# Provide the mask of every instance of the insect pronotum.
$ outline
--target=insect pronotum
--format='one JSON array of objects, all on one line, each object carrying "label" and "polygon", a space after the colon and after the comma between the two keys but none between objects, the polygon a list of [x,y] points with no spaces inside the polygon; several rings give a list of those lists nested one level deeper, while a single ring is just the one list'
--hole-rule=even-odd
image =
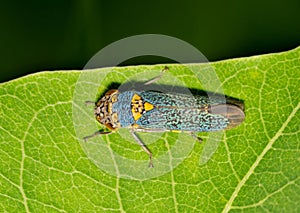
[{"label": "insect pronotum", "polygon": [[[135,91],[133,90],[121,92],[115,89],[109,91],[95,103],[87,100],[86,104],[95,104],[95,108],[94,113],[96,120],[102,124],[110,130],[110,132],[98,131],[91,135],[84,138],[86,140],[99,134],[109,134],[115,131],[119,128],[129,128],[133,137],[149,156],[150,160],[149,167],[153,167],[152,158],[152,153],[136,134],[136,132],[160,132],[181,131],[188,132],[195,137],[195,132],[207,132],[223,130],[232,128],[242,123],[245,117],[243,110],[244,107],[242,102],[231,99],[226,99],[226,104],[220,99],[211,99],[207,96],[190,96],[185,94],[173,93],[165,93],[154,91]],[[162,75],[145,83],[145,85],[152,83],[160,78]],[[167,66],[164,70],[168,69]]]}]

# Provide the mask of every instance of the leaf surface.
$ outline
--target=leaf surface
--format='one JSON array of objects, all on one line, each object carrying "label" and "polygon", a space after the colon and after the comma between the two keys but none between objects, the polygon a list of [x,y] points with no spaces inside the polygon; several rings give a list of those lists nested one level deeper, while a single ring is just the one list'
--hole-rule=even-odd
[{"label": "leaf surface", "polygon": [[[92,86],[96,91],[90,92],[86,86],[80,89],[83,98],[94,101],[114,83],[121,84],[136,74],[136,80],[143,80],[155,76],[165,65],[124,67],[111,69],[107,68],[89,71],[67,71],[43,72],[0,84],[0,141],[1,145],[0,156],[1,161],[0,176],[0,211],[37,212],[84,212],[88,211],[109,212],[265,212],[300,212],[300,186],[300,97],[299,93],[300,83],[300,47],[288,52],[221,61],[210,64],[219,77],[224,94],[244,101],[246,118],[241,126],[224,132],[215,152],[207,162],[200,165],[199,158],[208,142],[209,134],[198,134],[205,139],[203,144],[193,144],[188,154],[177,162],[175,157],[181,156],[179,151],[167,152],[175,146],[177,138],[189,140],[190,136],[184,133],[171,133],[140,135],[144,140],[153,139],[156,143],[147,143],[156,158],[166,153],[170,154],[170,162],[164,166],[170,169],[163,174],[157,174],[144,167],[148,157],[132,139],[126,128],[117,133],[101,136],[104,140],[94,139],[89,144],[108,146],[110,153],[116,153],[125,159],[142,160],[141,167],[132,167],[136,174],[145,172],[145,176],[152,174],[150,179],[137,180],[129,177],[125,178],[114,174],[124,174],[120,162],[110,162],[111,158],[107,157],[101,153],[93,153],[100,156],[100,160],[107,162],[107,170],[101,169],[97,163],[96,155],[93,162],[80,136],[91,134],[99,128],[94,121],[93,107],[83,107],[78,116],[73,114],[75,108],[81,104],[74,99],[77,90],[81,85],[78,81],[84,72],[91,72],[96,78],[101,78],[101,84]],[[189,88],[206,89],[203,83],[197,83],[192,72],[177,65],[168,65],[171,74],[184,83]],[[197,73],[203,72],[203,64],[192,64]],[[90,125],[85,123],[80,114],[90,121]],[[172,85],[173,81],[167,78],[164,83]],[[151,75],[144,76],[145,71]],[[165,169],[158,164],[157,168]],[[78,133],[78,127],[83,131]],[[207,80],[207,84],[214,84]],[[143,78],[137,74],[143,74]]]}]

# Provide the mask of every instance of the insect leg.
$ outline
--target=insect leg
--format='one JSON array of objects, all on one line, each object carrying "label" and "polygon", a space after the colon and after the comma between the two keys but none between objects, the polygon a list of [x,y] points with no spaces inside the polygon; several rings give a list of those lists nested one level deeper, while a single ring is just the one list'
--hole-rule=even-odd
[{"label": "insect leg", "polygon": [[136,135],[134,130],[130,130],[130,132],[134,138],[137,142],[149,156],[150,160],[149,165],[150,168],[154,167],[152,161],[152,154],[151,152],[143,142],[139,139],[137,135]]},{"label": "insect leg", "polygon": [[[157,133],[162,132],[175,132],[179,133],[182,131],[173,130],[157,129],[141,129],[137,128],[135,129],[134,130],[134,131],[139,132],[151,132],[149,133],[153,132]],[[199,142],[201,142],[199,143],[203,142],[203,139],[201,137],[197,136],[195,132],[183,131],[189,134]]]},{"label": "insect leg", "polygon": [[160,75],[144,83],[144,85],[149,85],[159,80],[160,78],[161,80],[161,78],[166,71],[170,69],[166,66],[165,66],[163,70],[161,71]]},{"label": "insect leg", "polygon": [[95,105],[95,102],[91,101],[85,101],[85,104],[86,106],[91,105]]},{"label": "insect leg", "polygon": [[106,134],[110,134],[112,132],[107,132],[97,131],[91,135],[85,136],[83,139],[85,142],[89,139],[94,137],[98,135]]},{"label": "insect leg", "polygon": [[159,129],[149,129],[135,128],[134,131],[137,132],[146,132],[151,133],[155,132],[156,133],[164,132],[168,132],[171,130]]},{"label": "insect leg", "polygon": [[193,132],[189,132],[190,135],[194,138],[200,143],[203,142],[203,139],[198,136]]}]

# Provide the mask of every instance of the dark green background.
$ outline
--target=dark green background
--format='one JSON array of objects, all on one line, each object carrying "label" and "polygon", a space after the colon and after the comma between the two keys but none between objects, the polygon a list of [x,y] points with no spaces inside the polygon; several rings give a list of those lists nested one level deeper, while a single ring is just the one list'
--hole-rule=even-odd
[{"label": "dark green background", "polygon": [[[81,69],[89,59],[99,50],[112,42],[132,35],[148,33],[163,34],[176,37],[190,43],[197,48],[211,61],[223,59],[283,51],[294,48],[300,44],[300,0],[264,1],[260,0],[244,1],[179,1],[130,1],[64,0],[42,1],[0,1],[0,17],[1,31],[0,35],[1,59],[0,67],[1,71],[1,77],[0,82],[7,81],[27,74],[44,70],[73,69]],[[151,63],[167,62],[165,59],[155,58],[141,58],[135,62],[131,60],[126,64]]]}]

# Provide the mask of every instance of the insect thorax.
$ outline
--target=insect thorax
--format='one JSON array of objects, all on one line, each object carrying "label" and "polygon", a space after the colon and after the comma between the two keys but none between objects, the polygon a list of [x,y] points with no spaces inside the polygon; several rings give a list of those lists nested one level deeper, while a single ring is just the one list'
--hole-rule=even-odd
[{"label": "insect thorax", "polygon": [[113,108],[112,110],[113,105],[118,99],[118,90],[111,90],[107,92],[96,104],[94,113],[97,120],[99,122],[104,125],[109,129],[111,130],[115,130],[120,127],[120,124],[118,120],[118,116],[116,112],[113,112]]},{"label": "insect thorax", "polygon": [[121,93],[117,90],[110,90],[96,103],[95,114],[97,121],[104,125],[111,130],[115,130],[121,127],[126,127],[134,125],[138,119],[142,117],[147,111],[151,111],[154,107],[153,105],[143,100],[143,99],[137,92],[131,91],[121,92]]}]

